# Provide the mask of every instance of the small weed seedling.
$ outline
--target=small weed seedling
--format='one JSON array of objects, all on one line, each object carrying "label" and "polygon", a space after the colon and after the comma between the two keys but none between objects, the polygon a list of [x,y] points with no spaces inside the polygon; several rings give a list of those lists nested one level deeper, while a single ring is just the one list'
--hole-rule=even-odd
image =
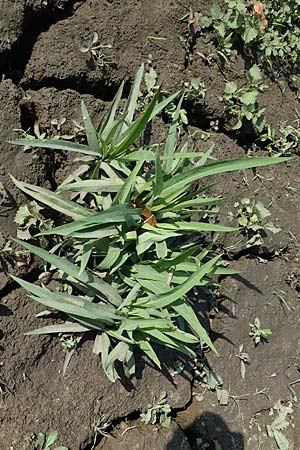
[{"label": "small weed seedling", "polygon": [[75,336],[71,335],[72,336],[63,335],[62,336],[60,339],[63,349],[67,352],[72,350],[77,347],[78,342],[77,338]]},{"label": "small weed seedling", "polygon": [[113,64],[112,59],[112,57],[108,54],[106,52],[107,49],[111,49],[112,47],[110,44],[98,43],[99,38],[98,33],[94,32],[90,43],[86,46],[81,46],[79,50],[83,53],[90,53],[91,56],[96,65],[101,68],[107,68],[108,66]]},{"label": "small weed seedling", "polygon": [[272,223],[267,220],[271,215],[268,209],[264,207],[263,203],[260,201],[254,202],[256,201],[251,202],[249,198],[243,198],[234,204],[237,209],[237,215],[239,224],[242,228],[243,232],[247,235],[248,241],[246,245],[248,248],[253,246],[262,245],[263,243],[263,239],[266,235],[266,231],[269,231],[275,234],[281,231],[281,229],[277,227]]},{"label": "small weed seedling", "polygon": [[14,222],[18,224],[17,233],[17,237],[23,240],[27,240],[31,239],[36,232],[39,231],[41,232],[50,229],[53,225],[53,219],[45,219],[41,212],[44,208],[38,205],[35,201],[31,201],[31,202],[25,205],[19,207],[15,217]]},{"label": "small weed seedling", "polygon": [[185,82],[184,85],[184,96],[185,100],[191,100],[204,99],[206,95],[206,90],[207,92],[204,82],[199,78],[192,78],[189,82]]},{"label": "small weed seedling", "polygon": [[156,402],[155,398],[152,403],[148,404],[148,408],[146,412],[141,414],[141,420],[146,424],[150,424],[154,425],[158,423],[164,428],[168,428],[171,423],[171,408],[167,401],[167,395],[164,391]]},{"label": "small weed seedling", "polygon": [[284,122],[280,126],[278,134],[275,129],[268,125],[265,130],[262,134],[259,139],[264,145],[265,148],[271,153],[281,155],[289,155],[297,151],[300,141],[300,120],[298,118],[291,123]]},{"label": "small weed seedling", "polygon": [[192,448],[194,449],[192,450],[205,450],[211,448],[210,443],[206,442],[203,438],[199,437],[197,437],[195,443]]},{"label": "small weed seedling", "polygon": [[35,450],[68,450],[68,448],[64,446],[53,447],[58,438],[58,433],[56,432],[51,432],[48,436],[48,437],[44,434],[43,433],[39,433],[33,438],[34,440]]},{"label": "small weed seedling", "polygon": [[[192,447],[193,450],[204,450],[212,448],[211,445],[211,443],[207,442],[207,441],[200,437],[197,437],[195,442],[193,446]],[[215,450],[222,450],[222,448],[218,441],[214,440],[213,442]]]},{"label": "small weed seedling", "polygon": [[290,0],[286,2],[280,2],[276,0],[270,0],[266,2],[243,0],[213,0],[210,15],[204,15],[200,13],[194,15],[200,26],[201,33],[208,42],[213,44],[212,53],[208,56],[209,60],[218,58],[227,63],[235,57],[238,49],[243,49],[244,53],[254,60],[259,61],[267,72],[278,82],[285,78],[295,89],[299,89],[299,81],[298,68],[300,56],[299,49],[300,28],[299,23],[299,0]]},{"label": "small weed seedling", "polygon": [[240,361],[240,368],[241,378],[244,379],[245,379],[246,371],[246,365],[250,363],[250,359],[248,353],[244,352],[243,349],[243,345],[242,343],[239,347],[239,353],[236,355],[235,355]]},{"label": "small weed seedling", "polygon": [[28,259],[28,253],[24,252],[23,250],[19,251],[14,248],[11,241],[1,237],[0,234],[0,271],[5,272],[8,270],[8,266],[13,266],[18,265],[16,266],[21,267],[28,264],[26,262]]},{"label": "small weed seedling", "polygon": [[290,446],[289,442],[285,436],[284,437],[283,431],[287,429],[290,425],[289,418],[293,412],[292,404],[289,402],[287,406],[283,406],[280,399],[274,406],[271,411],[273,413],[275,412],[277,415],[272,423],[266,427],[268,436],[274,438],[277,445],[278,450],[289,450]]},{"label": "small weed seedling", "polygon": [[[4,238],[1,238],[0,244],[1,242],[0,253],[0,258],[8,258],[13,255],[15,253],[12,247],[11,242],[10,240],[6,241],[5,240]],[[3,240],[3,244],[2,242]]]},{"label": "small weed seedling", "polygon": [[263,343],[268,342],[268,336],[272,335],[272,333],[271,329],[262,329],[261,327],[261,323],[259,318],[255,318],[254,324],[249,323],[251,330],[249,334],[253,339],[256,346],[260,343]]},{"label": "small weed seedling", "polygon": [[255,130],[260,133],[265,129],[265,120],[264,116],[265,108],[258,104],[258,98],[259,94],[265,91],[268,87],[263,82],[261,71],[257,65],[253,65],[247,73],[247,79],[248,83],[243,87],[239,88],[235,82],[226,82],[223,99],[226,105],[226,112],[231,120],[235,121],[231,128],[233,130],[241,129],[244,120],[251,122]]}]

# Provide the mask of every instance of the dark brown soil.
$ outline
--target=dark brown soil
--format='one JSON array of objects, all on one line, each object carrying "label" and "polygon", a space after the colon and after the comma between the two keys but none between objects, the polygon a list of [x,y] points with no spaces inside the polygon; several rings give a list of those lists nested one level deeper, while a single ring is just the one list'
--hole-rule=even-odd
[{"label": "dark brown soil", "polygon": [[[226,280],[220,294],[223,299],[220,315],[211,324],[220,358],[208,356],[211,367],[223,378],[224,386],[231,394],[228,406],[220,406],[215,392],[207,391],[202,402],[192,401],[192,375],[187,371],[173,378],[156,370],[148,361],[141,358],[137,378],[128,383],[110,383],[103,374],[99,360],[91,351],[92,342],[88,338],[74,355],[65,377],[61,374],[65,354],[58,338],[23,336],[24,332],[39,326],[41,322],[33,316],[40,310],[24,291],[9,282],[3,266],[0,275],[0,331],[0,450],[33,450],[30,440],[32,433],[58,431],[61,445],[68,446],[70,450],[90,450],[95,436],[95,426],[103,421],[113,423],[114,437],[103,439],[96,450],[129,449],[190,450],[201,436],[214,449],[213,441],[218,441],[223,450],[275,449],[275,441],[266,436],[264,426],[276,401],[288,402],[298,393],[299,365],[299,295],[300,287],[299,256],[300,217],[299,194],[299,160],[294,160],[282,165],[233,175],[224,175],[211,181],[219,183],[213,192],[234,198],[217,217],[220,223],[230,223],[225,212],[234,211],[234,200],[243,197],[261,201],[270,210],[273,223],[283,231],[277,234],[268,234],[261,249],[246,249],[247,238],[239,233],[220,237],[219,242],[234,268],[241,274]],[[66,119],[60,130],[61,134],[72,134],[75,130],[73,120],[81,122],[80,102],[83,98],[95,121],[106,111],[120,83],[124,79],[127,93],[137,68],[150,58],[164,89],[172,93],[194,76],[199,76],[205,82],[207,93],[205,100],[186,104],[190,124],[184,134],[194,134],[195,147],[203,151],[214,145],[213,157],[227,159],[244,156],[255,137],[245,127],[237,134],[228,131],[222,96],[226,81],[234,79],[240,84],[244,84],[246,62],[239,55],[234,67],[230,66],[224,70],[215,62],[208,66],[199,53],[206,55],[210,51],[202,38],[197,38],[189,63],[179,37],[187,37],[187,23],[179,20],[192,5],[194,11],[208,11],[212,1],[194,0],[185,3],[178,0],[92,0],[14,1],[0,0],[1,13],[0,24],[0,69],[4,76],[0,84],[0,179],[7,191],[7,197],[0,204],[0,243],[15,234],[14,216],[17,208],[26,199],[15,187],[8,174],[34,184],[55,187],[72,168],[72,158],[62,161],[34,160],[20,148],[9,144],[7,140],[16,136],[12,129],[32,130],[37,123],[41,131],[53,130],[52,119]],[[282,92],[277,84],[268,81],[270,89],[260,97],[266,108],[266,119],[277,130],[283,122],[294,120],[299,103],[288,87]],[[143,426],[133,419],[162,391],[167,391],[169,404],[175,409],[172,427],[168,430]],[[85,54],[80,51],[80,46],[89,40],[94,32],[98,33],[100,42],[112,45],[111,53],[113,64],[103,71]],[[273,333],[268,343],[255,347],[249,336],[249,324],[259,317],[264,328],[271,328]],[[144,138],[153,142],[162,141],[166,134],[166,124],[159,118]],[[287,435],[295,450],[300,448],[298,409],[294,409],[294,427],[289,429]],[[240,374],[239,347],[242,343],[251,360],[246,369],[245,381]],[[206,141],[199,136],[210,127],[211,121],[219,121],[219,129],[211,133]],[[23,270],[33,282],[38,278],[38,265]],[[176,356],[168,353],[165,357],[166,366],[172,366]],[[9,272],[17,269],[10,265]]]},{"label": "dark brown soil", "polygon": [[115,438],[109,437],[103,440],[103,442],[94,450],[144,450],[148,449],[163,450],[192,450],[186,436],[180,428],[173,423],[168,429],[154,426],[144,425],[139,422],[133,422],[131,423],[121,423],[120,428],[115,431]]}]

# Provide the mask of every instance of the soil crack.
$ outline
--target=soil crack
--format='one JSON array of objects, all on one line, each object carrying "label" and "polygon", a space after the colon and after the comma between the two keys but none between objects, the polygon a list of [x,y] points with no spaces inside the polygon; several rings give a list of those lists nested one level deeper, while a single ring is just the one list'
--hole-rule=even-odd
[{"label": "soil crack", "polygon": [[10,78],[18,86],[24,74],[25,68],[30,58],[34,45],[41,34],[49,29],[53,24],[70,17],[74,14],[77,4],[76,0],[66,0],[64,6],[54,5],[50,1],[45,8],[39,10],[32,5],[24,8],[22,26],[22,32],[16,41],[9,50],[3,52],[0,64],[1,72],[5,78]]}]

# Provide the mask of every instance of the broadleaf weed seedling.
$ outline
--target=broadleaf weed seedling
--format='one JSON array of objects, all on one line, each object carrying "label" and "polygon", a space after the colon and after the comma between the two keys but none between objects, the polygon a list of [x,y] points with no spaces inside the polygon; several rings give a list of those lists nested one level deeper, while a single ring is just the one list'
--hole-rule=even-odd
[{"label": "broadleaf weed seedling", "polygon": [[0,234],[0,269],[3,273],[8,271],[8,265],[13,267],[16,265],[20,267],[27,265],[28,255],[24,250],[16,250],[11,241],[4,238]]},{"label": "broadleaf weed seedling", "polygon": [[218,57],[227,63],[236,56],[238,48],[242,48],[248,57],[262,64],[264,68],[275,80],[279,81],[284,77],[295,89],[299,89],[298,69],[300,56],[299,47],[300,31],[299,8],[299,0],[291,0],[287,2],[281,2],[277,0],[270,0],[263,2],[244,0],[226,0],[222,3],[218,0],[213,0],[210,15],[204,15],[200,12],[195,15],[200,25],[201,33],[208,41],[215,46],[208,58],[209,60]]},{"label": "broadleaf weed seedling", "polygon": [[253,324],[249,324],[251,330],[249,334],[253,339],[256,346],[257,344],[262,343],[268,342],[268,337],[273,334],[272,333],[271,329],[265,329],[261,328],[261,323],[259,318],[255,318],[255,319]]},{"label": "broadleaf weed seedling", "polygon": [[107,50],[112,48],[111,44],[98,43],[99,39],[98,33],[94,31],[92,38],[90,42],[87,46],[81,46],[79,50],[83,53],[89,53],[97,66],[103,69],[108,67],[113,64],[112,57],[107,52]]},{"label": "broadleaf weed seedling", "polygon": [[230,120],[235,122],[231,127],[232,130],[237,130],[241,128],[244,120],[252,122],[254,128],[259,134],[265,129],[265,119],[264,117],[265,107],[260,106],[258,102],[258,96],[267,89],[267,85],[264,84],[260,68],[256,64],[249,69],[247,73],[247,79],[248,83],[244,86],[239,88],[235,82],[226,82],[223,98],[226,106],[225,110]]},{"label": "broadleaf weed seedling", "polygon": [[249,353],[244,352],[243,349],[244,348],[243,344],[240,344],[239,349],[239,353],[236,355],[235,356],[239,359],[240,363],[240,368],[241,378],[244,379],[245,379],[246,373],[246,365],[250,363],[250,358],[248,354]]},{"label": "broadleaf weed seedling", "polygon": [[290,442],[284,434],[283,432],[287,430],[290,427],[292,427],[293,419],[292,420],[293,409],[292,402],[290,402],[286,405],[283,404],[281,400],[278,400],[274,406],[271,411],[277,415],[270,425],[266,426],[267,435],[275,440],[278,450],[289,450],[290,446]]},{"label": "broadleaf weed seedling", "polygon": [[39,434],[33,436],[33,443],[35,446],[35,450],[68,450],[68,448],[64,446],[53,447],[58,438],[58,433],[56,432],[52,432],[47,436],[43,433],[37,433]]},{"label": "broadleaf weed seedling", "polygon": [[148,404],[148,408],[146,412],[141,414],[140,419],[146,424],[150,424],[154,425],[158,423],[164,428],[168,428],[171,423],[171,408],[167,401],[167,395],[164,391],[156,402],[155,398],[152,403]]},{"label": "broadleaf weed seedling", "polygon": [[32,238],[37,231],[42,232],[49,229],[53,226],[54,222],[52,219],[47,219],[43,216],[41,212],[44,208],[39,205],[34,201],[32,201],[27,204],[20,206],[15,216],[14,222],[18,225],[17,230],[17,238],[24,240],[28,240]]},{"label": "broadleaf weed seedling", "polygon": [[203,81],[202,82],[200,78],[193,78],[189,81],[184,83],[184,99],[189,101],[193,100],[204,99],[206,95],[207,90]]},{"label": "broadleaf weed seedling", "polygon": [[[237,211],[237,216],[240,227],[241,225],[242,232],[246,234],[248,238],[248,241],[246,245],[248,248],[254,246],[263,244],[263,238],[266,237],[266,231],[269,231],[275,234],[281,231],[281,229],[277,227],[268,219],[271,215],[270,211],[266,208],[261,201],[252,201],[248,198],[242,198],[238,201],[234,205]],[[231,212],[230,214],[231,218],[233,215]]]},{"label": "broadleaf weed seedling", "polygon": [[278,132],[273,128],[269,124],[259,138],[259,142],[263,143],[265,149],[271,153],[285,156],[299,152],[298,148],[300,143],[300,119],[296,118],[292,123],[285,122],[280,124],[280,127]]}]

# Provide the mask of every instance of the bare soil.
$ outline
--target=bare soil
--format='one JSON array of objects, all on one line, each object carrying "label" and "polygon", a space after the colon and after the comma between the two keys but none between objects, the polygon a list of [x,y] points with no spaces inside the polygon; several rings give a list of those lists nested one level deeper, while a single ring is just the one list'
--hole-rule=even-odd
[{"label": "bare soil", "polygon": [[[158,371],[145,359],[141,358],[138,376],[129,383],[110,383],[103,373],[98,359],[91,351],[91,341],[87,339],[73,358],[66,375],[62,376],[64,352],[57,338],[23,336],[24,332],[36,327],[42,322],[34,316],[40,309],[7,276],[17,268],[0,266],[0,331],[0,450],[33,450],[29,440],[32,433],[58,431],[61,444],[72,450],[89,450],[93,448],[95,425],[104,420],[112,423],[115,429],[114,438],[98,439],[98,450],[127,449],[190,450],[200,436],[214,450],[217,440],[223,450],[276,450],[275,440],[266,436],[265,428],[275,403],[280,400],[285,404],[297,396],[299,376],[300,271],[299,264],[300,206],[299,160],[293,160],[287,164],[243,173],[218,177],[219,185],[213,188],[216,193],[262,200],[271,213],[272,222],[283,230],[276,235],[268,234],[259,249],[246,249],[246,237],[238,233],[220,238],[219,242],[233,267],[240,271],[240,275],[225,280],[219,295],[223,299],[221,313],[210,323],[220,357],[208,356],[209,364],[223,379],[224,386],[230,393],[228,406],[220,406],[215,392],[207,391],[200,403],[192,399],[192,389],[201,392],[201,386],[193,387],[193,375],[189,369],[174,378]],[[185,3],[178,0],[92,0],[14,1],[0,0],[1,14],[0,72],[4,75],[0,85],[0,179],[7,191],[7,197],[0,205],[0,242],[15,235],[14,213],[25,198],[15,187],[8,174],[31,183],[54,188],[70,170],[73,160],[55,161],[47,159],[34,160],[20,148],[6,142],[15,136],[14,128],[31,129],[37,123],[41,131],[49,130],[53,119],[67,118],[60,131],[64,134],[73,133],[73,120],[80,121],[80,102],[83,98],[94,119],[98,119],[108,107],[121,81],[125,80],[127,93],[139,64],[150,59],[166,91],[174,92],[194,76],[199,76],[205,82],[207,93],[205,100],[185,104],[190,124],[184,133],[195,134],[195,147],[203,151],[214,145],[215,158],[227,159],[245,155],[254,138],[248,128],[234,134],[228,128],[221,98],[227,79],[244,82],[247,62],[239,55],[235,65],[223,70],[216,62],[208,66],[198,53],[207,54],[209,50],[201,37],[197,38],[189,62],[179,38],[187,36],[187,23],[179,20],[192,5],[194,11],[208,11],[212,1],[194,0]],[[294,120],[299,103],[288,87],[282,93],[277,84],[268,82],[270,88],[260,99],[267,108],[266,115],[269,124],[278,129],[282,122]],[[174,421],[169,431],[143,426],[134,420],[161,391],[167,391],[168,400],[174,411]],[[80,48],[96,30],[102,43],[113,45],[111,53],[114,64],[103,71]],[[253,323],[255,317],[260,317],[263,326],[273,331],[268,343],[255,347],[249,336],[249,323]],[[300,449],[299,414],[296,408],[287,433],[291,448]],[[166,123],[158,119],[146,138],[155,143],[166,135]],[[236,356],[242,343],[250,358],[244,381],[240,373],[240,359]],[[33,281],[37,280],[40,269],[39,263],[31,263],[22,272]],[[219,121],[219,130],[210,133],[208,140],[201,139],[201,133],[208,130],[211,121]],[[219,216],[220,223],[229,223],[225,213],[235,208],[230,202]],[[165,356],[166,367],[171,367],[176,357],[168,352]]]}]

